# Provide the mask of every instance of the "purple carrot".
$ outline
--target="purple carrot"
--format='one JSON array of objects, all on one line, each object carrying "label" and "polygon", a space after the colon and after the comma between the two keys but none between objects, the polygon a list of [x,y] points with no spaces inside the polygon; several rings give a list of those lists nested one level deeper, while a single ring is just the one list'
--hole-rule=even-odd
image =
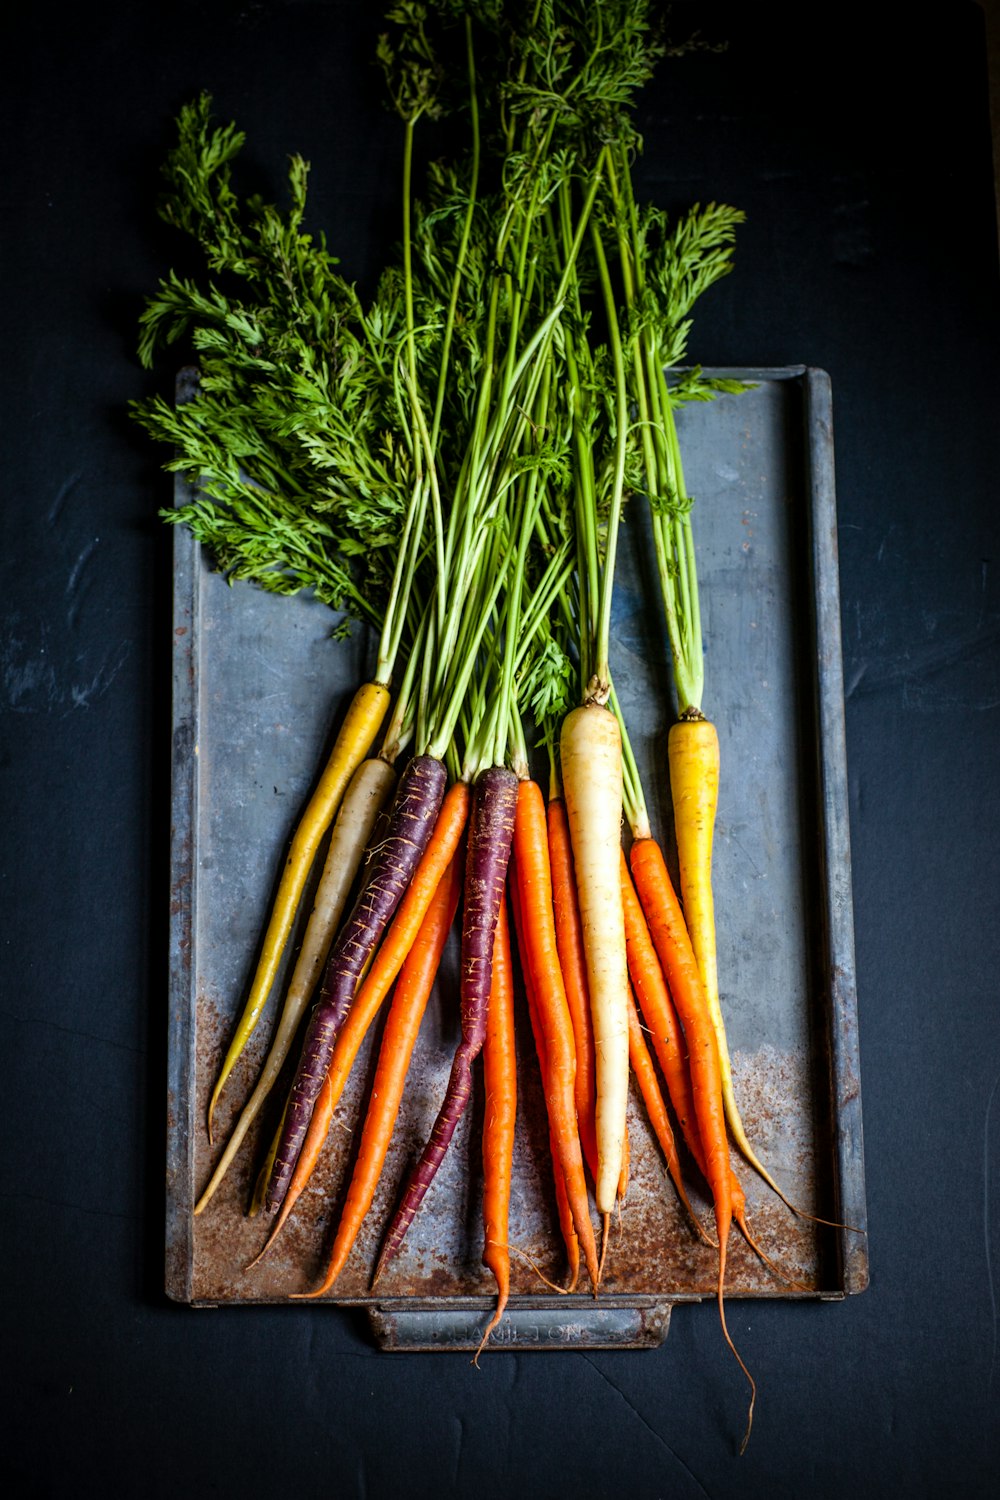
[{"label": "purple carrot", "polygon": [[428,756],[413,757],[401,776],[388,821],[370,857],[369,872],[359,896],[330,953],[319,994],[310,1019],[286,1109],[281,1135],[265,1194],[265,1210],[273,1213],[283,1200],[313,1112],[313,1108],[327,1072],[337,1036],[349,1008],[363,970],[405,892],[433,830],[445,791],[447,775],[443,762]]},{"label": "purple carrot", "polygon": [[409,1178],[404,1195],[387,1232],[372,1281],[373,1285],[398,1250],[445,1154],[471,1093],[472,1065],[484,1043],[492,978],[494,939],[514,831],[518,781],[513,771],[494,765],[476,779],[470,818],[463,907],[461,974],[461,1040],[452,1065],[445,1097],[425,1148]]}]

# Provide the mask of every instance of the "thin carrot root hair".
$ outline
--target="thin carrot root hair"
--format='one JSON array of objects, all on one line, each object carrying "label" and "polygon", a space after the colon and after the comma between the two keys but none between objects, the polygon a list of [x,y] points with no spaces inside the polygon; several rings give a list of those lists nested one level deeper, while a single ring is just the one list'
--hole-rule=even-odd
[{"label": "thin carrot root hair", "polygon": [[747,1425],[738,1451],[741,1457],[746,1450],[751,1435],[756,1397],[756,1382],[736,1348],[729,1333],[725,1315],[722,1283],[720,1278],[718,1293],[718,1301],[720,1320],[725,1341],[740,1367],[750,1386],[751,1393],[747,1416]]},{"label": "thin carrot root hair", "polygon": [[795,1290],[803,1292],[810,1292],[814,1289],[797,1281],[781,1269],[773,1259],[768,1256],[751,1232],[745,1214],[738,1215],[734,1213],[734,1217],[747,1243],[762,1262],[782,1283]]},{"label": "thin carrot root hair", "polygon": [[598,1286],[603,1278],[603,1274],[609,1238],[610,1214],[605,1212],[602,1217],[602,1228],[601,1251],[598,1269]]},{"label": "thin carrot root hair", "polygon": [[542,1283],[550,1290],[559,1295],[570,1295],[575,1288],[571,1287],[561,1286],[547,1278],[532,1257],[515,1245],[508,1245],[509,1253],[516,1255],[526,1262]]},{"label": "thin carrot root hair", "polygon": [[[479,1358],[495,1329],[499,1326],[507,1306],[509,1287],[506,1285],[498,1289],[496,1305],[475,1352],[471,1363],[478,1368]],[[492,1258],[488,1259],[492,1250],[498,1251],[501,1260],[509,1261],[510,1248],[508,1243],[491,1240],[485,1244],[483,1262],[492,1270]]]},{"label": "thin carrot root hair", "polygon": [[864,1236],[867,1235],[867,1230],[856,1227],[843,1222],[824,1218],[806,1211],[792,1203],[779,1192],[778,1195],[790,1210],[797,1216],[810,1222]]}]

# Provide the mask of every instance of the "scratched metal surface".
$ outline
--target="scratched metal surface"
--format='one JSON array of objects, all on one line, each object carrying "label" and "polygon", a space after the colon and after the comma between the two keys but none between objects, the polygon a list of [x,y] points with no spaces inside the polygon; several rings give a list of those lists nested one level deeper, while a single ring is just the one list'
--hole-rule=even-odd
[{"label": "scratched metal surface", "polygon": [[[865,1228],[829,384],[821,371],[740,372],[757,388],[680,414],[688,486],[695,498],[706,656],[706,710],[719,726],[723,771],[715,862],[720,978],[737,1091],[749,1136],[791,1200],[813,1214]],[[363,1052],[336,1116],[325,1160],[270,1257],[246,1272],[267,1226],[244,1213],[273,1112],[265,1112],[207,1211],[195,1220],[191,1210],[265,1055],[275,999],[221,1099],[214,1151],[203,1128],[207,1097],[248,985],[263,922],[291,828],[345,703],[369,667],[369,643],[359,632],[348,645],[330,643],[331,616],[322,606],[228,585],[210,570],[185,532],[176,532],[173,882],[167,1252],[167,1291],[177,1300],[202,1304],[279,1302],[311,1285],[350,1174],[354,1131],[370,1085],[378,1028]],[[620,1227],[612,1236],[599,1305],[584,1295],[554,1300],[537,1278],[562,1276],[541,1096],[522,1024],[519,1113],[510,1239],[516,1248],[506,1340],[523,1346],[646,1345],[664,1337],[671,1303],[713,1294],[716,1261],[686,1223],[637,1098],[630,1100],[631,1183]],[[403,1110],[373,1209],[331,1301],[368,1306],[375,1336],[389,1347],[463,1347],[474,1341],[490,1303],[491,1279],[480,1263],[479,1144],[482,1100],[475,1100],[396,1264],[372,1297],[367,1287],[382,1225],[436,1114],[457,1037],[456,955],[448,952],[412,1065]],[[650,539],[637,505],[625,526],[614,615],[614,672],[643,775],[655,830],[670,837],[664,739],[671,720],[668,650],[659,617]],[[866,1240],[792,1216],[754,1174],[737,1165],[758,1239],[799,1291],[780,1280],[734,1234],[727,1286],[733,1296],[843,1296],[867,1285]],[[694,1206],[709,1220],[710,1204],[692,1185]]]}]

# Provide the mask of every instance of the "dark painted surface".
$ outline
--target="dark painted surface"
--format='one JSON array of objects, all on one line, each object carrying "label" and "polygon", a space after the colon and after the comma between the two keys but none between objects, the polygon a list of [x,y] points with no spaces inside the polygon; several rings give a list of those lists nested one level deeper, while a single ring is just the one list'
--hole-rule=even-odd
[{"label": "dark painted surface", "polygon": [[[746,1390],[709,1304],[678,1307],[661,1350],[484,1358],[378,1354],[359,1313],[261,1307],[214,1312],[173,1307],[162,1294],[168,956],[171,542],[154,517],[171,486],[122,414],[125,401],[173,378],[144,376],[132,355],[140,298],[183,252],[151,213],[158,167],[177,106],[204,85],[249,134],[251,172],[270,191],[293,148],[313,159],[312,214],[363,281],[395,228],[396,135],[367,64],[375,22],[369,7],[313,3],[96,4],[84,8],[22,7],[5,28],[2,272],[5,547],[0,555],[3,883],[4,1412],[12,1435],[1,1462],[17,1493],[272,1494],[283,1484],[355,1494],[723,1495],[987,1495],[1000,1458],[995,1269],[998,1263],[998,751],[1000,603],[996,568],[997,260],[982,19],[975,4],[934,4],[894,32],[899,13],[851,3],[831,8],[675,5],[675,21],[729,47],[669,62],[643,103],[643,184],[669,208],[713,197],[746,209],[734,273],[700,307],[691,353],[706,365],[817,365],[833,382],[857,964],[872,1281],[864,1295],[830,1306],[782,1300],[732,1304],[731,1328],[760,1388],[752,1444],[737,1461]],[[622,1455],[609,1473],[608,1432]]]}]

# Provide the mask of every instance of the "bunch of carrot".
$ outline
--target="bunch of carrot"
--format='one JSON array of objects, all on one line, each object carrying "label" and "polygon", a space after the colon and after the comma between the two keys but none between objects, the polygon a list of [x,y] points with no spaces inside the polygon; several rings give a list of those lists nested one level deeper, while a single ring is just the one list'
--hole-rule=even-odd
[{"label": "bunch of carrot", "polygon": [[[317,1297],[333,1289],[373,1200],[397,1118],[410,1059],[450,930],[461,907],[461,1034],[438,1115],[384,1235],[374,1279],[386,1273],[431,1186],[471,1095],[476,1059],[484,1053],[484,1260],[497,1281],[497,1304],[483,1341],[499,1323],[510,1288],[509,1223],[516,1097],[513,929],[548,1116],[554,1185],[571,1286],[581,1257],[596,1295],[612,1216],[628,1184],[626,1105],[633,1072],[674,1184],[690,1212],[666,1099],[715,1203],[720,1318],[731,1220],[750,1237],[725,1123],[756,1166],[735,1108],[715,973],[710,854],[718,772],[716,733],[702,713],[702,647],[691,520],[673,414],[680,399],[710,397],[718,386],[694,371],[672,390],[664,372],[683,355],[694,299],[728,269],[737,213],[710,204],[673,224],[634,198],[630,165],[639,143],[628,111],[661,50],[644,0],[585,7],[550,4],[472,6],[461,18],[469,147],[460,164],[434,168],[424,204],[412,192],[415,129],[441,109],[432,28],[452,21],[455,7],[442,3],[391,10],[379,52],[404,129],[401,254],[366,309],[303,230],[304,168],[288,221],[251,199],[243,224],[228,174],[241,137],[210,126],[206,100],[183,115],[167,216],[199,236],[215,266],[248,279],[261,307],[169,278],[147,312],[145,352],[190,330],[203,358],[203,388],[186,414],[149,403],[139,415],[155,436],[171,440],[206,498],[182,515],[230,570],[274,588],[337,586],[336,602],[380,626],[377,670],[358,692],[294,836],[247,1000],[210,1095],[207,1125],[271,993],[305,891],[331,826],[323,873],[266,1064],[194,1210],[204,1212],[298,1043],[298,1059],[255,1198],[275,1219],[262,1253],[276,1240],[314,1170],[361,1042],[392,991],[360,1147]],[[611,611],[619,524],[637,491],[650,507],[678,698],[669,754],[683,911],[652,830],[611,672]],[[548,751],[549,799],[531,775],[527,722]],[[257,267],[280,246],[271,282]],[[623,812],[633,837],[627,861],[621,847]],[[396,692],[379,753],[369,757]]]}]

